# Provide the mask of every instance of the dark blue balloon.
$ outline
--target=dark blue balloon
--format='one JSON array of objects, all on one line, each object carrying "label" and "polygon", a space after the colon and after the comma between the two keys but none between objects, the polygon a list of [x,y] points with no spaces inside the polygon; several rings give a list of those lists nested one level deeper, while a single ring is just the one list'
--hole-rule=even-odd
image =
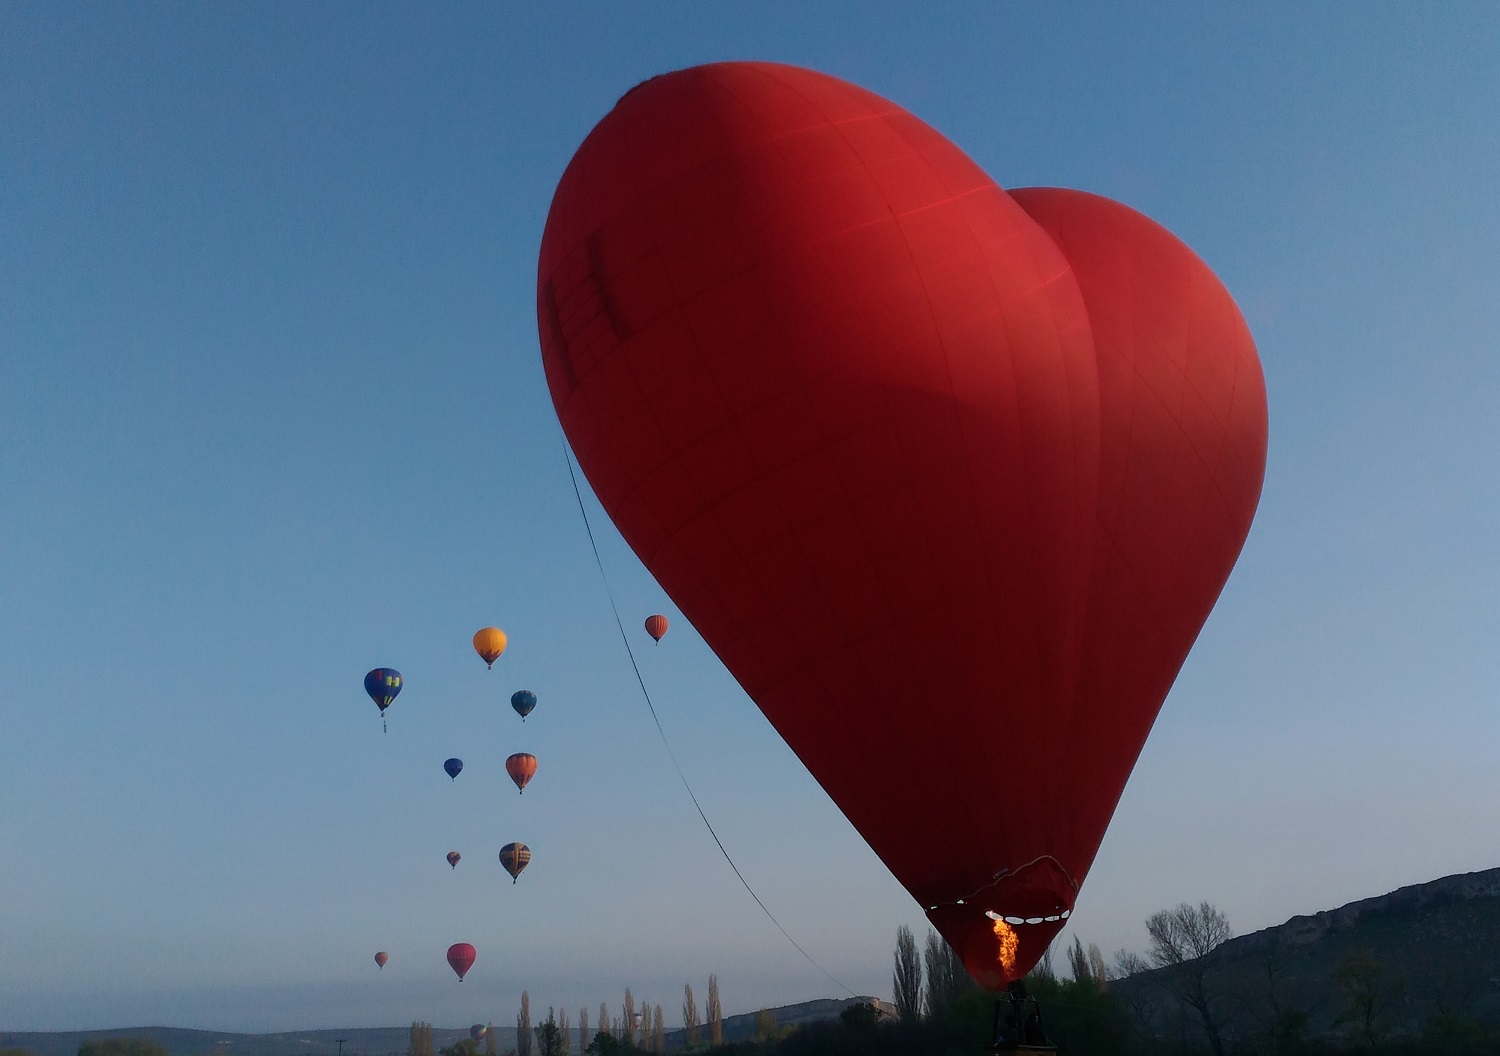
[{"label": "dark blue balloon", "polygon": [[524,719],[536,707],[537,699],[536,694],[529,690],[519,690],[511,696],[511,704],[514,710]]},{"label": "dark blue balloon", "polygon": [[451,778],[455,779],[462,770],[464,765],[462,761],[456,757],[447,759],[443,765],[445,770]]},{"label": "dark blue balloon", "polygon": [[402,687],[403,680],[399,671],[389,668],[376,668],[365,675],[364,686],[367,693],[377,705],[382,713],[398,695]]}]

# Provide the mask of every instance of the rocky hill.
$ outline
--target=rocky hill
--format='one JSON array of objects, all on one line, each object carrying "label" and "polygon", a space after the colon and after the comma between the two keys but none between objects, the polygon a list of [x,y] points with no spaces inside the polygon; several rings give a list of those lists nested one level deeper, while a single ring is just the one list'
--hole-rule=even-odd
[{"label": "rocky hill", "polygon": [[[1317,1036],[1351,1031],[1350,1015],[1367,1012],[1371,1029],[1379,1035],[1418,1034],[1443,1018],[1500,1026],[1500,868],[1446,877],[1307,916],[1225,942],[1203,961],[1213,1013],[1223,1019],[1227,1038],[1255,1036],[1280,1015],[1300,1017],[1306,1034]],[[1183,1014],[1196,1015],[1171,996],[1170,980],[1164,970],[1145,973],[1111,984],[1161,1034]]]}]

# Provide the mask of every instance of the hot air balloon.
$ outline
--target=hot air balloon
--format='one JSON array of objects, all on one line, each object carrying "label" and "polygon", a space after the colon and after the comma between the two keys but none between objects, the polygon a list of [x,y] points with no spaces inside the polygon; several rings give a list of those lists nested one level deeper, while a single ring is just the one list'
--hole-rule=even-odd
[{"label": "hot air balloon", "polygon": [[656,614],[647,617],[644,623],[647,632],[657,644],[665,635],[669,627],[669,621],[664,615]]},{"label": "hot air balloon", "polygon": [[389,959],[389,955],[385,951],[381,951],[374,954],[374,959],[381,971]]},{"label": "hot air balloon", "polygon": [[513,708],[524,720],[536,706],[537,702],[536,694],[529,690],[519,690],[511,696],[511,704]]},{"label": "hot air balloon", "polygon": [[474,634],[473,644],[476,651],[485,661],[488,667],[492,667],[493,663],[505,650],[507,643],[507,636],[501,629],[493,627],[485,627]]},{"label": "hot air balloon", "polygon": [[517,787],[519,791],[523,793],[526,786],[536,773],[537,765],[537,760],[535,756],[528,753],[514,753],[505,760],[505,769]]},{"label": "hot air balloon", "polygon": [[467,943],[456,943],[449,947],[446,955],[448,963],[458,976],[460,982],[462,982],[467,972],[472,966],[476,959],[477,954],[474,946]]},{"label": "hot air balloon", "polygon": [[455,869],[462,857],[459,851],[454,850],[447,853],[446,859],[452,868]]},{"label": "hot air balloon", "polygon": [[470,1037],[476,1041],[485,1036],[488,1027],[484,1024],[473,1024],[470,1029]]},{"label": "hot air balloon", "polygon": [[401,673],[392,668],[376,668],[367,673],[364,682],[366,692],[376,704],[382,716],[383,731],[385,731],[384,713],[400,692],[403,684]]},{"label": "hot air balloon", "polygon": [[506,845],[499,851],[499,859],[501,864],[512,877],[513,884],[531,860],[531,852],[526,845],[512,842]]},{"label": "hot air balloon", "polygon": [[446,759],[443,765],[444,769],[451,779],[455,779],[463,769],[463,761],[455,757]]},{"label": "hot air balloon", "polygon": [[[659,75],[625,94],[586,138],[562,176],[549,212],[538,264],[538,322],[548,389],[579,465],[625,540],[983,985],[997,991],[1027,972],[1064,924],[1156,714],[1239,553],[1261,493],[1267,434],[1264,382],[1252,338],[1232,299],[1206,265],[1164,228],[1117,202],[1082,192],[1042,187],[1008,193],[943,136],[891,102],[831,76],[777,64],[726,62]],[[911,760],[932,760],[920,797],[911,793]]]}]

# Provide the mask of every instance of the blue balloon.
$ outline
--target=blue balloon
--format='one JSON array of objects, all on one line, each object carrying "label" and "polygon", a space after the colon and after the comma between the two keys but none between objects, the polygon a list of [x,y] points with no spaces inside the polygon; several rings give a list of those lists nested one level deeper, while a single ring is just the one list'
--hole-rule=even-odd
[{"label": "blue balloon", "polygon": [[511,696],[511,704],[514,710],[524,719],[536,707],[537,699],[536,694],[529,690],[519,690]]},{"label": "blue balloon", "polygon": [[403,680],[399,671],[391,668],[376,668],[365,675],[364,686],[367,693],[377,705],[382,713],[394,700],[402,688]]},{"label": "blue balloon", "polygon": [[456,757],[447,759],[443,765],[445,770],[451,778],[455,779],[462,770],[464,765],[462,761]]}]

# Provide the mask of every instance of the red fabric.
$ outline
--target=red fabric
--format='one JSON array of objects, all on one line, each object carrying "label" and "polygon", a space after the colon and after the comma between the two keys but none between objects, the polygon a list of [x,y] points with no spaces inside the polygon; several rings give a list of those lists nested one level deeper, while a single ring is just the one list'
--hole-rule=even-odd
[{"label": "red fabric", "polygon": [[[948,140],[892,103],[825,74],[766,63],[724,63],[659,76],[630,91],[590,134],[560,180],[540,249],[538,310],[543,359],[554,404],[584,472],[624,537],[806,765],[984,984],[997,988],[1032,965],[1062,925],[1157,711],[1239,552],[1259,497],[1266,442],[1265,388],[1252,340],[1230,297],[1199,258],[1158,225],[1110,200],[1062,189],[1002,190]],[[1016,967],[1003,972],[988,911],[1023,919]]]},{"label": "red fabric", "polygon": [[447,954],[447,961],[458,976],[460,983],[474,963],[477,955],[475,947],[467,943],[456,943],[449,947]]}]

